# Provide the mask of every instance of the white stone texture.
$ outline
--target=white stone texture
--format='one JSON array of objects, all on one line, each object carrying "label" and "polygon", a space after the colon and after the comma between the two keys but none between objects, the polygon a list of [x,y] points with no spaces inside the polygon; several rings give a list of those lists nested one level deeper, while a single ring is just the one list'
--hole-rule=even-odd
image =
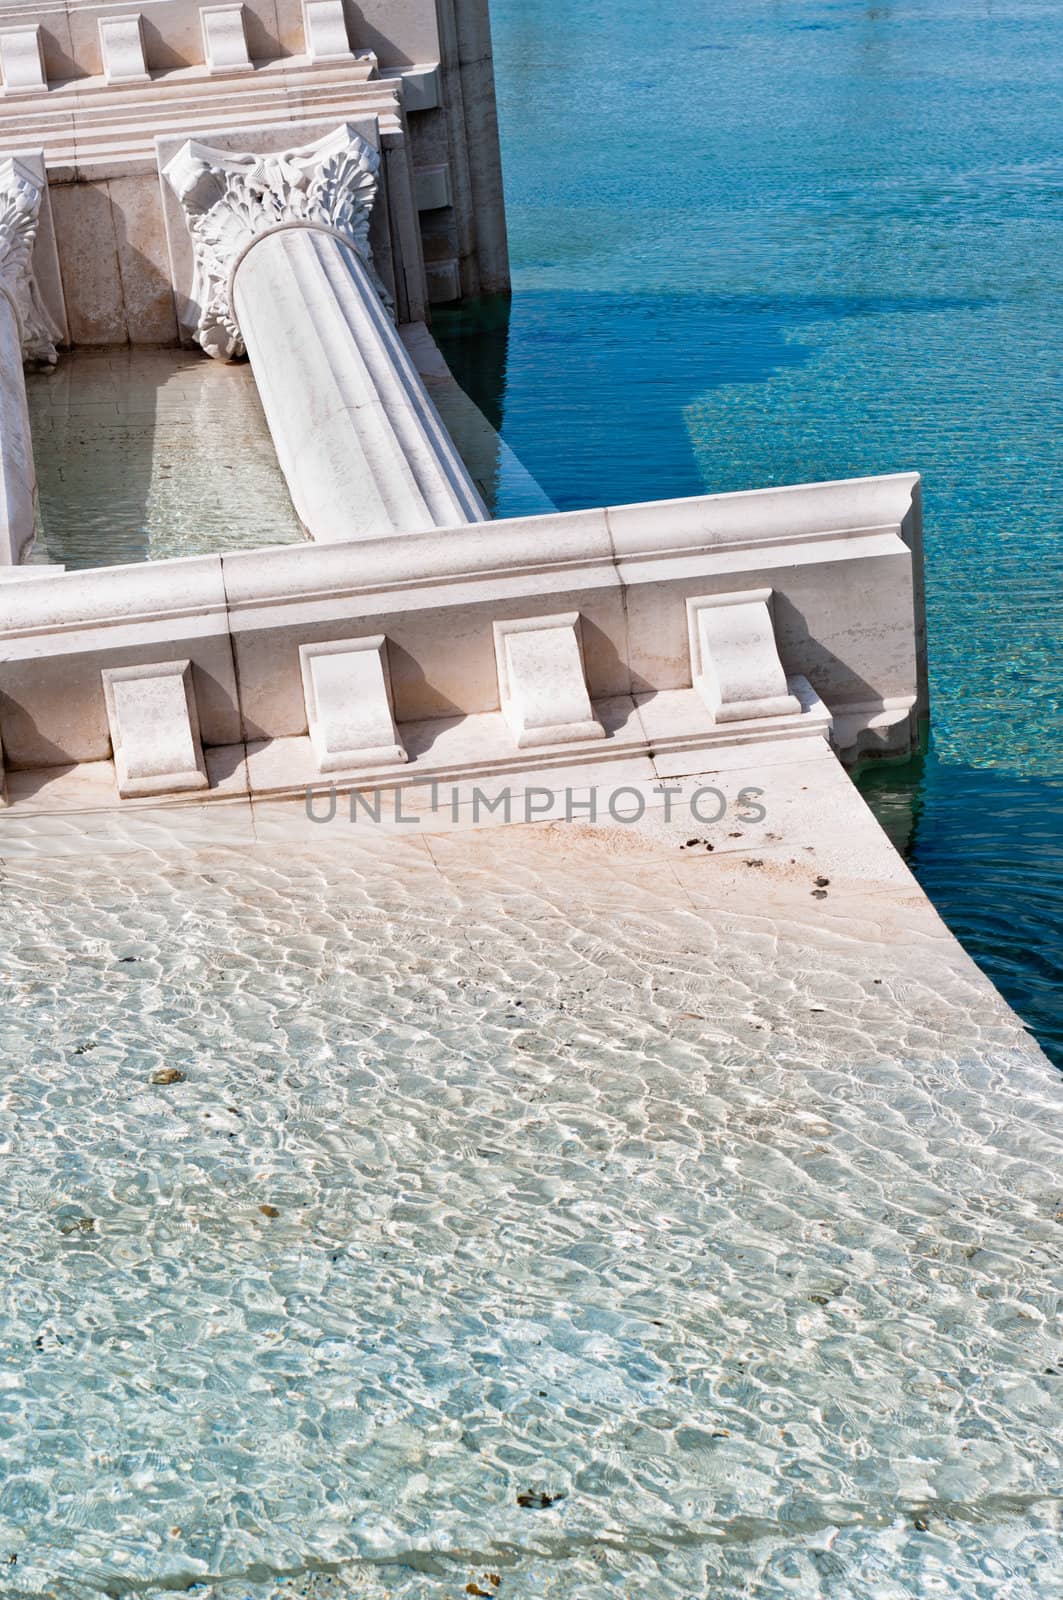
[{"label": "white stone texture", "polygon": [[200,11],[206,67],[211,74],[250,72],[254,70],[249,53],[245,27],[244,8],[241,3],[203,7]]},{"label": "white stone texture", "polygon": [[[44,147],[53,183],[75,187],[145,176],[154,168],[154,139],[167,133],[216,135],[241,126],[286,128],[285,143],[298,143],[302,123],[378,116],[384,142],[417,149],[419,161],[448,161],[454,170],[453,251],[465,292],[498,288],[498,252],[505,239],[489,40],[484,21],[487,0],[459,0],[456,26],[452,0],[342,0],[328,0],[245,0],[242,10],[249,70],[239,50],[239,29],[233,32],[240,60],[212,73],[198,4],[187,0],[52,0],[40,7],[14,0],[1,9],[0,32],[8,35],[2,148]],[[134,16],[143,13],[148,76],[119,71],[99,26]],[[414,216],[413,252],[403,247],[398,300],[406,279],[417,280],[416,302],[425,284],[420,235]],[[112,217],[121,228],[121,213],[96,200],[93,230],[102,241]],[[71,280],[70,299],[81,302],[81,288]],[[480,273],[482,247],[489,271]]]},{"label": "white stone texture", "polygon": [[312,539],[329,542],[480,521],[487,512],[437,413],[381,299],[369,243],[370,215],[377,191],[379,154],[351,125],[344,125],[310,146],[271,157],[235,156],[190,141],[166,167],[167,178],[184,207],[196,252],[200,342],[210,355],[232,357],[246,347],[293,503]]},{"label": "white stone texture", "polygon": [[60,336],[41,299],[33,272],[33,255],[45,185],[39,168],[11,156],[0,162],[0,565],[18,565],[34,539],[37,493],[23,363],[54,364],[56,357],[54,338]]},{"label": "white stone texture", "polygon": [[521,748],[605,738],[605,730],[592,711],[584,672],[579,613],[569,613],[495,621],[494,628],[501,712]]},{"label": "white stone texture", "polygon": [[487,512],[408,355],[358,253],[332,236],[308,230],[289,230],[265,238],[246,256],[235,281],[235,303],[266,415],[296,511],[315,541],[364,539],[385,533],[401,534],[480,521]]},{"label": "white stone texture", "polygon": [[309,733],[319,772],[326,773],[407,760],[406,751],[398,735],[393,716],[386,639],[382,634],[355,640],[327,641],[300,646],[299,654]]},{"label": "white stone texture", "polygon": [[2,70],[5,95],[40,93],[48,88],[40,26],[23,26],[0,30],[0,66]]},{"label": "white stone texture", "polygon": [[776,643],[771,609],[772,591],[761,589],[687,598],[687,607],[692,681],[716,722],[731,722],[799,713],[801,704],[788,688]]},{"label": "white stone texture", "polygon": [[[190,659],[196,669],[197,709],[204,743],[214,746],[232,745],[242,737],[221,558],[210,556],[69,573],[61,584],[50,574],[30,582],[4,585],[0,595],[0,718],[9,769],[107,760],[112,746],[100,674],[103,669],[159,660]],[[37,602],[28,604],[23,595],[30,590],[37,592]]]},{"label": "white stone texture", "polygon": [[131,797],[206,788],[208,783],[202,750],[191,663],[187,660],[104,669],[101,674],[119,794]]},{"label": "white stone texture", "polygon": [[47,204],[47,186],[41,155],[0,158],[0,291],[8,301],[17,319],[22,357],[25,361],[51,366],[57,360],[56,343],[62,340],[63,332],[41,294],[35,270],[35,250],[43,212]]},{"label": "white stone texture", "polygon": [[344,13],[343,0],[303,0],[306,52],[312,61],[325,61],[349,58],[351,54],[350,42]]},{"label": "white stone texture", "polygon": [[145,55],[142,14],[138,13],[101,17],[98,23],[101,53],[105,79],[108,85],[115,85],[150,82],[150,78]]},{"label": "white stone texture", "polygon": [[181,203],[195,253],[196,275],[193,297],[201,308],[195,337],[207,354],[227,359],[239,358],[246,349],[233,301],[234,274],[255,242],[276,231],[297,227],[312,228],[343,238],[373,270],[368,228],[378,186],[380,154],[351,123],[342,124],[325,137],[302,147],[267,154],[233,153],[193,140],[187,141],[165,167],[164,176]]},{"label": "white stone texture", "polygon": [[[904,473],[884,479],[536,517],[343,543],[305,545],[38,578],[0,586],[0,725],[10,771],[105,759],[110,751],[98,672],[105,667],[176,656],[193,660],[206,746],[301,739],[311,754],[299,646],[386,635],[395,720],[410,755],[407,773],[438,755],[515,772],[534,764],[501,716],[494,623],[510,618],[542,625],[557,614],[579,612],[585,691],[607,734],[594,745],[576,739],[541,757],[548,762],[654,751],[657,765],[687,762],[692,748],[712,749],[709,767],[735,742],[767,745],[796,736],[821,745],[834,719],[834,747],[849,757],[861,747],[911,749],[921,708],[913,619],[918,627],[912,551],[895,530],[911,517],[911,543],[918,545],[918,479]],[[686,600],[736,590],[772,588],[780,660],[799,701],[801,675],[812,685],[806,703],[796,714],[714,723],[692,681]],[[606,715],[605,704],[627,698],[627,719]]]}]

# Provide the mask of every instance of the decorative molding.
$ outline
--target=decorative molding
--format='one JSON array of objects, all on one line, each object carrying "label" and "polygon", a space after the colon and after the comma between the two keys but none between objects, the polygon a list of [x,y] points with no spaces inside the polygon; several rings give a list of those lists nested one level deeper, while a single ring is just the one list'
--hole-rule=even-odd
[{"label": "decorative molding", "polygon": [[501,711],[520,748],[605,738],[605,731],[592,710],[584,671],[579,612],[496,621],[493,626]]},{"label": "decorative molding", "polygon": [[382,634],[363,638],[305,644],[298,650],[310,738],[319,772],[326,773],[375,765],[407,762],[407,754],[394,722],[386,637]]},{"label": "decorative molding", "polygon": [[56,343],[62,339],[62,333],[42,300],[33,269],[33,252],[37,237],[46,180],[17,157],[0,159],[0,291],[13,307],[18,321],[24,360],[34,365],[55,366],[57,359]]},{"label": "decorative molding", "polygon": [[693,684],[716,722],[731,722],[801,713],[800,703],[788,685],[778,653],[771,607],[773,590],[766,588],[687,598],[687,608]]},{"label": "decorative molding", "polygon": [[[1,586],[0,658],[3,734],[9,771],[108,759],[111,749],[100,691],[100,668],[177,655],[192,660],[205,747],[304,739],[309,782],[315,774],[299,645],[387,635],[395,722],[410,759],[388,768],[395,782],[481,758],[510,773],[569,759],[573,751],[642,755],[811,734],[825,738],[833,712],[835,748],[851,759],[866,732],[898,754],[914,748],[923,709],[915,631],[920,614],[911,552],[899,535],[860,528],[875,516],[913,519],[912,542],[919,548],[919,482],[912,473],[877,479],[565,513],[331,545],[302,545],[24,578]],[[711,719],[692,681],[686,599],[741,583],[745,592],[772,590],[794,712],[736,722]],[[575,741],[567,731],[554,747],[519,747],[500,711],[500,666],[511,703],[509,659],[499,660],[494,621],[514,617],[539,634],[580,612],[585,691],[606,735]],[[634,698],[638,713],[620,738],[614,708]],[[741,536],[742,548],[705,547],[709,534]],[[838,535],[827,543],[804,542],[813,526]],[[784,514],[796,534],[791,549],[779,545]],[[551,696],[546,712],[560,721],[561,695]],[[758,522],[767,537],[759,549],[749,543]],[[301,783],[289,764],[279,783]],[[626,529],[624,558],[613,546]]]},{"label": "decorative molding", "polygon": [[327,136],[306,146],[271,155],[232,154],[190,139],[164,169],[166,178],[181,204],[196,256],[193,298],[200,309],[195,337],[205,351],[218,359],[235,360],[246,353],[232,300],[232,281],[242,258],[258,238],[285,228],[308,227],[338,236],[361,257],[385,303],[388,298],[373,269],[368,227],[378,188],[380,153],[347,122]]}]

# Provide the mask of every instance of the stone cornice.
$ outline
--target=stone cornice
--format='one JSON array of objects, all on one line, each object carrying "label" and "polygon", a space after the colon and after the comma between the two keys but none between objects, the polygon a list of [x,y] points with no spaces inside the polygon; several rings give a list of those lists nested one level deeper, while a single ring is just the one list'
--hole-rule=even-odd
[{"label": "stone cornice", "polygon": [[237,359],[245,350],[233,303],[232,287],[235,270],[256,240],[284,228],[311,227],[339,237],[355,251],[372,274],[369,223],[378,188],[380,153],[347,122],[326,137],[303,147],[269,155],[233,154],[190,139],[164,169],[166,178],[181,204],[194,248],[196,273],[193,297],[201,308],[195,335],[205,352],[220,359]]},{"label": "stone cornice", "polygon": [[176,618],[206,619],[264,608],[341,603],[356,597],[423,594],[429,606],[458,604],[480,585],[505,584],[529,594],[544,585],[575,589],[683,579],[693,568],[699,574],[836,560],[844,549],[853,560],[902,550],[906,521],[919,518],[917,473],[898,474],[529,517],[408,535],[319,545],[311,543],[43,576],[6,586],[0,598],[0,640],[118,626],[168,627]]}]

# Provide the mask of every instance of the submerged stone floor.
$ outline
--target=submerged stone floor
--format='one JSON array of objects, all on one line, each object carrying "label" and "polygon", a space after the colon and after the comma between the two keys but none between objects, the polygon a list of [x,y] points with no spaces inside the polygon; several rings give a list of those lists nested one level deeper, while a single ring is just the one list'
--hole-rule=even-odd
[{"label": "submerged stone floor", "polygon": [[40,532],[34,555],[74,569],[297,542],[305,537],[291,504],[248,365],[215,363],[196,351],[119,348],[65,352],[54,371],[27,375],[27,389],[40,494]]},{"label": "submerged stone floor", "polygon": [[133,808],[117,823],[9,812],[0,823],[0,1053],[2,1057],[0,1408],[6,1466],[0,1509],[5,1594],[78,1599],[191,1592],[222,1600],[487,1595],[595,1600],[609,1595],[1038,1600],[1061,1593],[1058,1301],[1063,1253],[1058,1080],[1021,1026],[943,927],[831,757],[790,751],[715,776],[728,794],[759,773],[768,817],[701,828],[649,812],[642,824],[382,828],[310,824],[299,806]]}]

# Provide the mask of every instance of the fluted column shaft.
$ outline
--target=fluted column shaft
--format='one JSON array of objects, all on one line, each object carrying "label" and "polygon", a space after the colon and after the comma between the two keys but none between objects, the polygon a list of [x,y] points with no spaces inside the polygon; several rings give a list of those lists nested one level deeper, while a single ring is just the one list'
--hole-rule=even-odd
[{"label": "fluted column shaft", "polygon": [[335,541],[414,532],[486,519],[486,510],[397,333],[373,267],[369,236],[380,165],[379,153],[351,124],[311,144],[274,155],[232,154],[191,140],[167,165],[166,176],[181,202],[195,251],[199,343],[211,355],[227,360],[247,351],[295,509],[314,540]]},{"label": "fluted column shaft", "polygon": [[334,235],[309,227],[290,227],[258,237],[240,261],[232,281],[233,305],[278,456],[298,515],[316,541],[366,538],[388,532],[414,532],[486,519],[487,512],[357,252]]}]

